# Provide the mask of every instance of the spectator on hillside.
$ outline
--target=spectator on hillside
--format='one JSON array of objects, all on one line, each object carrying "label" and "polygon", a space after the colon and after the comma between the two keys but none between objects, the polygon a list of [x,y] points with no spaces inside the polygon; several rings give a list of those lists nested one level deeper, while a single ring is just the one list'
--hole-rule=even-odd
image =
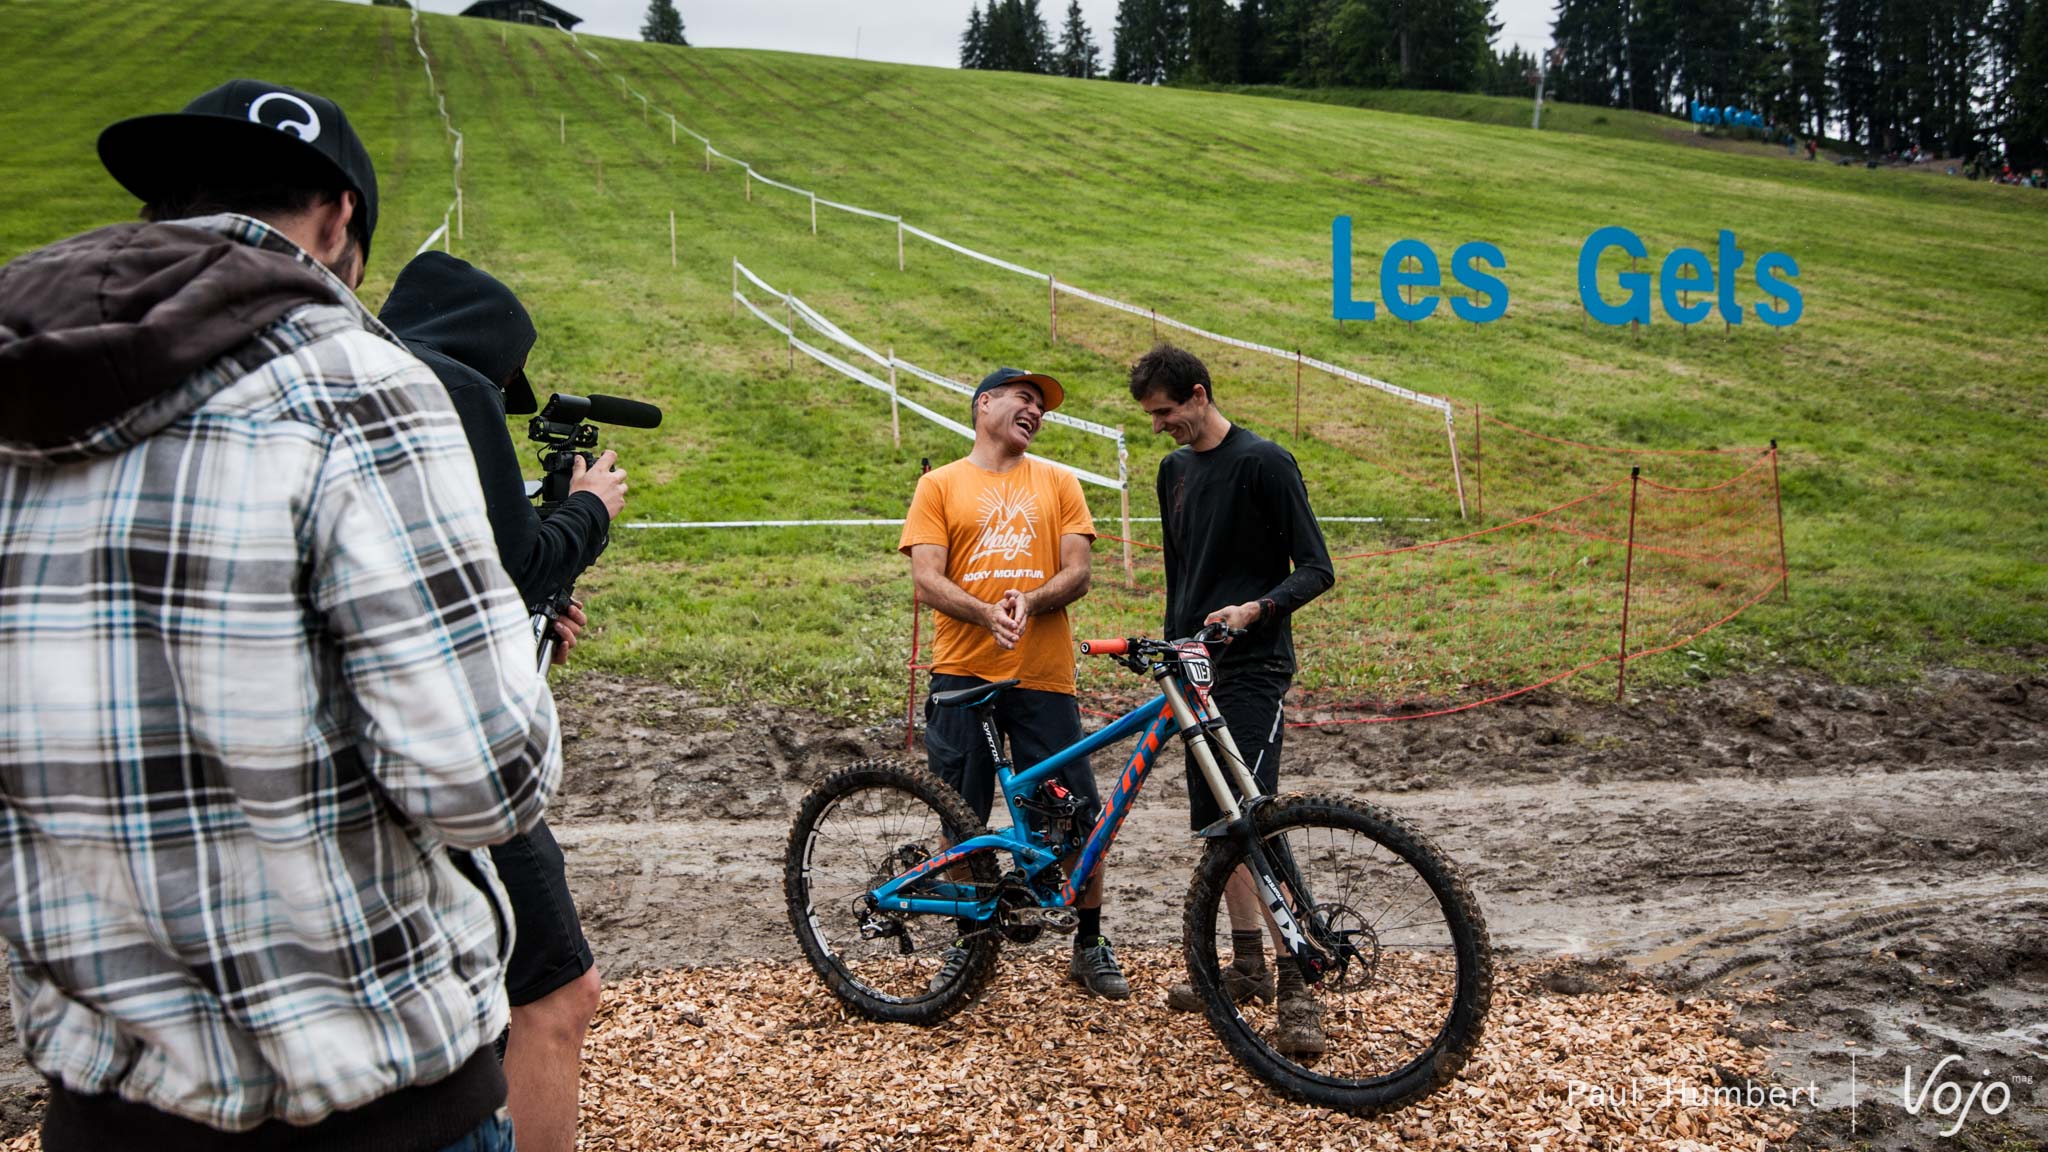
[{"label": "spectator on hillside", "polygon": [[[609,526],[625,505],[626,475],[608,449],[589,467],[576,458],[569,497],[543,521],[528,496],[505,414],[535,412],[538,406],[524,369],[537,332],[523,305],[507,286],[485,272],[442,251],[420,253],[401,271],[379,316],[440,378],[464,426],[476,462],[499,555],[525,603],[538,605],[569,586],[604,550]],[[491,848],[492,862],[509,895],[516,933],[505,979],[512,1013],[503,1063],[521,1152],[570,1152],[576,1141],[581,1049],[601,996],[600,977],[567,884],[564,856],[544,819],[521,835]],[[574,603],[557,621],[558,660],[575,642],[587,620]]]},{"label": "spectator on hillside", "polygon": [[509,838],[538,818],[560,775],[560,741],[523,606],[498,561],[471,457],[443,387],[353,296],[369,254],[378,200],[370,158],[338,106],[312,93],[241,79],[202,94],[179,113],[122,120],[100,135],[99,154],[114,178],[144,201],[143,222],[102,228],[23,256],[0,270],[0,381],[10,405],[0,455],[0,710],[18,721],[0,728],[0,845],[12,877],[0,904],[18,1036],[50,1090],[41,1133],[44,1150],[264,1148],[503,1152],[512,1148],[504,1078],[491,1047],[506,1023],[497,879],[469,850]]}]

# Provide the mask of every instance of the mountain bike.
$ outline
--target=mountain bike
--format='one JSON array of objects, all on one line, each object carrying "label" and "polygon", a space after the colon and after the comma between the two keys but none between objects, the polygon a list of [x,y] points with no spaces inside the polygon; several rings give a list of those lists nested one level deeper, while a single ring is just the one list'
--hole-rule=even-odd
[{"label": "mountain bike", "polygon": [[[1362,1114],[1398,1108],[1428,1095],[1454,1078],[1480,1041],[1491,992],[1492,962],[1484,920],[1457,867],[1418,830],[1380,806],[1332,797],[1264,794],[1209,697],[1214,670],[1210,648],[1233,635],[1213,624],[1185,641],[1132,638],[1083,642],[1083,654],[1105,656],[1159,683],[1160,695],[1041,763],[1017,772],[1004,754],[993,703],[1014,679],[933,695],[934,706],[971,709],[990,748],[1011,826],[990,832],[953,789],[922,768],[875,760],[834,772],[803,800],[786,846],[785,889],[790,920],[810,964],[841,1002],[868,1019],[929,1026],[977,1002],[994,980],[1000,946],[1076,930],[1075,901],[1104,859],[1159,753],[1178,736],[1224,817],[1198,834],[1207,844],[1189,887],[1182,927],[1189,979],[1215,1032],[1237,1061],[1280,1090],[1321,1106]],[[1252,887],[1279,963],[1295,965],[1319,1008],[1325,1045],[1313,1054],[1276,1047],[1277,1005],[1225,976],[1232,940],[1224,892],[1233,883]],[[1135,736],[1137,745],[1094,820],[1060,782],[1065,764]],[[956,946],[966,952],[948,965],[943,953]]]}]

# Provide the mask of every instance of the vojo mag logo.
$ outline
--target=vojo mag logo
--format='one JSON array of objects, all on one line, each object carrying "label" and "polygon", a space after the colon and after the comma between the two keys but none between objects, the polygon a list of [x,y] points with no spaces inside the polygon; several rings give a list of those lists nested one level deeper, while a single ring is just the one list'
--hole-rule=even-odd
[{"label": "vojo mag logo", "polygon": [[[248,120],[292,134],[305,142],[312,142],[320,136],[321,126],[317,112],[304,100],[290,93],[273,91],[258,97],[250,104],[247,114]],[[303,120],[288,119],[292,107],[303,113]],[[265,107],[277,102],[289,107],[275,107],[266,118]]]}]

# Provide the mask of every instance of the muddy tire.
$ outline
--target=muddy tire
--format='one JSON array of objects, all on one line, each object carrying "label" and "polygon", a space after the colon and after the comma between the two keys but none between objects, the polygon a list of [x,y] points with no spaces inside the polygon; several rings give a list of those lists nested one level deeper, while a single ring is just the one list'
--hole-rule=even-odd
[{"label": "muddy tire", "polygon": [[1236,1004],[1223,990],[1219,952],[1231,942],[1225,887],[1244,860],[1244,846],[1233,840],[1214,840],[1197,866],[1185,910],[1184,949],[1192,983],[1218,1036],[1236,1059],[1275,1088],[1311,1103],[1360,1115],[1396,1109],[1430,1095],[1454,1078],[1480,1042],[1491,994],[1492,963],[1487,932],[1475,900],[1452,862],[1423,835],[1399,817],[1375,805],[1325,797],[1285,796],[1260,809],[1256,826],[1269,859],[1296,872],[1331,934],[1346,943],[1350,960],[1313,987],[1312,1017],[1320,1022],[1315,1043],[1301,1038],[1299,1001],[1288,1017],[1286,991],[1272,1007],[1254,1000]]},{"label": "muddy tire", "polygon": [[[946,916],[883,914],[878,919],[895,927],[895,934],[875,938],[861,932],[861,923],[872,915],[864,893],[944,848],[986,831],[957,793],[924,769],[879,759],[836,771],[804,798],[791,830],[785,858],[785,892],[789,921],[810,964],[834,994],[860,1015],[880,1021],[930,1025],[946,1019],[982,997],[996,972],[999,947],[997,936]],[[991,893],[999,881],[994,853],[980,852],[931,880],[969,883]],[[949,948],[964,938],[965,960],[941,983]]]}]

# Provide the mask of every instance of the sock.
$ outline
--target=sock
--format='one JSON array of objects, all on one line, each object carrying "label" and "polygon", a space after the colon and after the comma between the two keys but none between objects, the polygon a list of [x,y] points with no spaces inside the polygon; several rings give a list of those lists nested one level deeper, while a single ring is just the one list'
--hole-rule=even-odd
[{"label": "sock", "polygon": [[1232,930],[1233,965],[1246,972],[1256,972],[1264,967],[1263,932],[1255,930]]},{"label": "sock", "polygon": [[1099,907],[1078,909],[1079,918],[1076,939],[1076,947],[1092,946],[1094,942],[1101,934],[1101,916]]},{"label": "sock", "polygon": [[1298,964],[1290,956],[1278,959],[1277,983],[1279,996],[1288,997],[1305,995],[1307,990]]}]

